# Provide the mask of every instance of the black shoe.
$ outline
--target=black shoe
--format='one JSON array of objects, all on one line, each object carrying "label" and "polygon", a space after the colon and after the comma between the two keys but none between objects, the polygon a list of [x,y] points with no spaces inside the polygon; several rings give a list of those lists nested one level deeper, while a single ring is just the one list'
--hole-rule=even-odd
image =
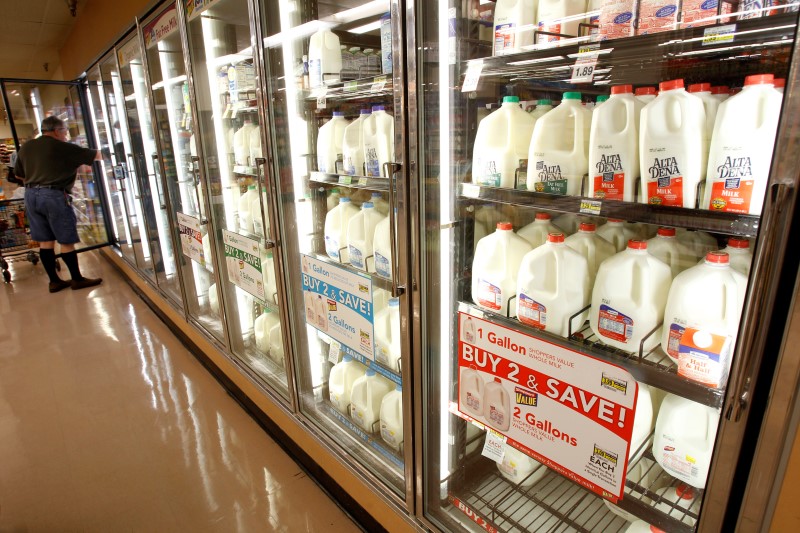
[{"label": "black shoe", "polygon": [[77,290],[90,287],[96,286],[102,283],[102,278],[85,278],[85,277],[77,281],[71,281],[71,286],[72,290]]},{"label": "black shoe", "polygon": [[58,292],[71,286],[73,284],[69,281],[64,280],[60,280],[57,282],[49,282],[49,292],[54,293]]}]

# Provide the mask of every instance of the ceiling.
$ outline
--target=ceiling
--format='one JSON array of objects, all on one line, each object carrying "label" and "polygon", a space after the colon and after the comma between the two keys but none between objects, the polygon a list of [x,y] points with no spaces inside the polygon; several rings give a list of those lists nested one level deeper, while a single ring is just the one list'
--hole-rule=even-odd
[{"label": "ceiling", "polygon": [[[0,0],[0,78],[52,79],[59,67],[60,61],[59,51],[72,30],[76,18],[71,15],[66,0]],[[88,0],[78,0],[77,5],[77,15],[80,15]]]}]

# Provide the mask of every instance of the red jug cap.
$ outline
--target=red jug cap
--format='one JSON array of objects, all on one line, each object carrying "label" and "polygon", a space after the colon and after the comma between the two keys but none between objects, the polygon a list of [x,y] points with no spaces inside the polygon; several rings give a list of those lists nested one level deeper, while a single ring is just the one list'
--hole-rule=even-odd
[{"label": "red jug cap", "polygon": [[684,88],[684,79],[677,79],[673,80],[670,80],[659,83],[659,91],[666,91]]}]

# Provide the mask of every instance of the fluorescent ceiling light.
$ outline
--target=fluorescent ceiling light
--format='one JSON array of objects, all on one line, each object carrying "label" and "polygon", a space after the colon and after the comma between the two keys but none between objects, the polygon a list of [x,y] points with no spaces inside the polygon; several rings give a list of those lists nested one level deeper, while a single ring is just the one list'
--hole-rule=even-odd
[{"label": "fluorescent ceiling light", "polygon": [[362,26],[354,28],[347,31],[350,33],[361,34],[380,29],[381,21],[379,20],[372,23]]}]

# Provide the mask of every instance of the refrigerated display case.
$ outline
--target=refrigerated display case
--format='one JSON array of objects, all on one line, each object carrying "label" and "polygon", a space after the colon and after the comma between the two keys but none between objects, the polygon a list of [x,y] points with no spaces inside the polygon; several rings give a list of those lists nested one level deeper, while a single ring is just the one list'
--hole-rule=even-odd
[{"label": "refrigerated display case", "polygon": [[[733,480],[747,478],[749,458],[740,455],[759,369],[771,372],[765,344],[786,245],[797,175],[796,130],[796,4],[754,13],[734,12],[735,3],[719,2],[697,22],[684,9],[668,27],[655,29],[644,1],[632,17],[608,17],[616,6],[560,13],[562,27],[540,18],[517,24],[512,10],[535,2],[419,1],[408,21],[418,28],[408,69],[414,75],[409,128],[420,128],[411,151],[419,155],[420,277],[419,365],[422,400],[414,414],[421,418],[422,514],[427,525],[444,530],[533,531],[624,531],[650,525],[671,532],[727,530],[735,525],[739,495]],[[694,274],[749,250],[755,248],[748,274],[733,275],[740,288],[747,282],[746,298],[729,289],[708,295],[710,281],[696,290],[703,298],[672,296]],[[596,230],[620,244],[603,264],[592,254],[573,253],[571,235],[584,239]],[[625,155],[592,160],[592,155],[616,145],[618,132],[634,127],[632,151],[643,163],[625,163]],[[655,254],[656,239],[677,239],[684,262],[677,277]],[[766,182],[771,161],[768,185],[749,199],[754,206],[764,197],[763,211],[726,203],[743,183]],[[687,129],[688,121],[707,116],[711,87],[729,99],[719,106],[715,130],[702,121]],[[732,108],[761,83],[766,96],[731,122]],[[676,157],[676,131],[690,131],[693,160]],[[634,88],[660,86],[662,93],[648,104],[635,102]],[[736,327],[703,322],[723,305]],[[706,176],[716,150],[739,151]],[[770,112],[781,127],[768,137],[751,134],[770,120]],[[691,320],[664,314],[670,303],[682,303]],[[679,162],[697,170],[697,187],[688,185],[690,170],[669,174]],[[630,293],[635,311],[626,316],[619,301]],[[738,144],[719,140],[735,130],[746,135]],[[640,174],[641,178],[620,186],[624,173]],[[686,201],[672,206],[676,184]],[[777,79],[787,80],[782,106]],[[747,171],[759,156],[763,170]],[[623,113],[614,99],[630,99]],[[644,301],[653,301],[648,312],[639,312]],[[763,142],[757,156],[746,150]],[[672,136],[660,146],[651,139]],[[728,255],[705,254],[723,248]]]}]

